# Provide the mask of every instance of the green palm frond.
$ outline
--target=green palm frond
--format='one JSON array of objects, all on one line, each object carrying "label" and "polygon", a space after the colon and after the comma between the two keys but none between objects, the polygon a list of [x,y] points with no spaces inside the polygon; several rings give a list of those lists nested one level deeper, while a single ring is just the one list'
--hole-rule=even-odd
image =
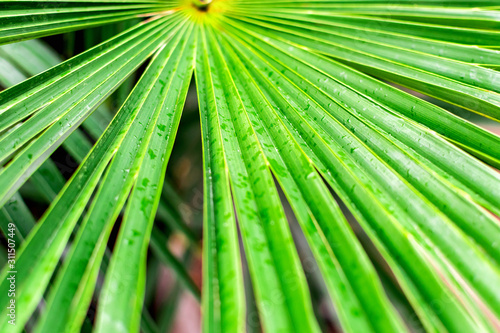
[{"label": "green palm frond", "polygon": [[[426,332],[496,332],[500,322],[500,183],[500,137],[432,102],[436,99],[495,121],[500,121],[500,2],[453,0],[398,1],[358,0],[277,1],[199,0],[165,1],[155,0],[55,1],[3,1],[0,6],[0,84],[10,87],[0,94],[0,230],[17,244],[15,265],[5,265],[0,276],[0,332],[21,332],[30,321],[34,332],[70,332],[94,330],[98,332],[157,332],[167,324],[155,320],[144,307],[148,255],[172,267],[187,290],[197,297],[199,291],[180,261],[166,247],[167,238],[155,220],[181,231],[196,250],[198,238],[161,194],[169,184],[165,177],[191,80],[197,87],[203,154],[203,273],[201,299],[204,332],[239,332],[247,330],[247,300],[254,297],[262,329],[267,332],[319,332],[323,328],[317,319],[317,307],[283,200],[288,202],[315,260],[342,330],[349,332],[407,332],[414,328],[389,294],[388,283],[399,292]],[[141,22],[63,62],[40,40],[10,43],[135,19]],[[142,75],[114,116],[103,102],[121,86],[144,68]],[[49,206],[37,222],[22,192],[27,181]],[[61,145],[79,165],[67,181],[51,156]],[[16,326],[9,322],[9,275],[16,274]],[[87,312],[94,296],[98,302],[93,324]],[[246,259],[253,295],[248,292],[243,254]],[[391,278],[382,283],[380,264]],[[111,230],[118,230],[115,241]],[[112,253],[107,249],[113,239]]]}]

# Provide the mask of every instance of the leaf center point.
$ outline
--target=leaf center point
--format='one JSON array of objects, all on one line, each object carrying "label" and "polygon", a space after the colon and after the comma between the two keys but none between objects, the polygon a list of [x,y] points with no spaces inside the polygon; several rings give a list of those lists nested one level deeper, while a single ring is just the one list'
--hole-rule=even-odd
[{"label": "leaf center point", "polygon": [[192,0],[192,3],[193,5],[197,10],[205,12],[208,11],[209,6],[212,2],[212,0]]}]

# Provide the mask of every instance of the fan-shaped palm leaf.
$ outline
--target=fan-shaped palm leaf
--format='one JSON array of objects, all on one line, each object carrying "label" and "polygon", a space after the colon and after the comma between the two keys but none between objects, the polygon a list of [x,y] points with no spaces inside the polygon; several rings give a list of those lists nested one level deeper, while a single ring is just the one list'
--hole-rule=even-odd
[{"label": "fan-shaped palm leaf", "polygon": [[[1,332],[21,332],[46,293],[46,304],[34,327],[36,332],[80,331],[94,292],[100,295],[94,329],[99,332],[125,332],[155,329],[149,314],[141,314],[145,290],[147,248],[149,241],[161,260],[172,262],[190,290],[197,291],[177,260],[162,246],[166,240],[160,231],[152,231],[168,164],[190,81],[195,78],[201,121],[204,179],[203,281],[202,294],[203,330],[207,332],[238,332],[246,330],[245,292],[241,253],[245,253],[262,328],[268,332],[317,332],[321,329],[316,319],[307,281],[276,185],[284,192],[316,261],[342,328],[348,332],[408,332],[408,322],[391,302],[370,259],[335,198],[351,212],[391,273],[426,331],[493,332],[500,328],[500,175],[493,167],[500,167],[500,137],[436,105],[401,90],[389,82],[500,121],[499,29],[500,5],[497,1],[422,1],[417,6],[408,1],[347,0],[315,1],[216,0],[212,1],[67,1],[5,1],[0,19],[0,61],[2,84],[14,86],[0,93],[0,182],[1,228],[7,235],[14,225],[13,239],[18,245],[15,264],[5,266],[0,277]],[[125,20],[143,18],[141,23],[58,65],[56,56],[40,56],[41,45],[31,42],[17,46],[8,43]],[[117,113],[102,126],[96,119],[109,117],[98,106],[149,58],[147,69]],[[29,178],[45,195],[51,205],[36,224],[18,191]],[[49,156],[62,144],[80,165],[67,183]],[[101,290],[95,288],[111,231],[123,209],[123,217]],[[16,277],[16,326],[9,322],[9,275]],[[97,139],[94,147],[78,128],[81,123]],[[20,83],[26,73],[32,76],[49,66],[53,67]],[[67,248],[60,270],[56,268]]]}]

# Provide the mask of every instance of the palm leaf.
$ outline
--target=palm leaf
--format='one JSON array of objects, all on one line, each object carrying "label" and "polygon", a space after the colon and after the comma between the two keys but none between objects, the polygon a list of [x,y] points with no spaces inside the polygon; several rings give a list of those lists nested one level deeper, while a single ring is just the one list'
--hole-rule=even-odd
[{"label": "palm leaf", "polygon": [[[176,213],[170,214],[160,195],[191,78],[195,76],[201,123],[204,174],[202,327],[205,332],[238,332],[246,330],[245,281],[241,253],[245,254],[259,317],[265,332],[320,332],[310,289],[279,193],[282,189],[319,267],[319,272],[343,330],[350,332],[404,332],[412,329],[388,296],[370,259],[376,251],[426,331],[496,331],[500,321],[500,246],[500,175],[492,167],[500,167],[500,137],[430,102],[401,90],[387,81],[498,121],[500,117],[498,30],[499,4],[495,1],[423,1],[415,6],[409,1],[350,0],[296,1],[52,1],[41,6],[37,1],[4,2],[6,10],[0,14],[0,44],[142,17],[146,20],[59,65],[55,54],[44,57],[35,42],[4,45],[0,50],[0,67],[13,75],[0,75],[0,81],[10,86],[53,65],[53,67],[0,93],[0,180],[1,230],[7,235],[12,222],[17,228],[16,294],[17,326],[8,324],[8,267],[3,268],[0,285],[1,331],[20,332],[48,290],[47,305],[37,321],[35,332],[77,331],[82,328],[92,296],[99,295],[95,330],[105,332],[155,331],[161,326],[143,308],[146,283],[147,247],[150,242],[157,257],[173,266],[189,291],[199,292],[180,263],[165,246],[166,236],[152,225],[159,210],[196,245],[196,238]],[[146,71],[112,120],[98,106],[151,57]],[[28,178],[51,204],[37,224],[18,191]],[[50,156],[61,145],[81,164],[66,184]],[[117,220],[122,220],[109,265],[105,248]],[[355,233],[341,206],[350,211],[369,241]],[[96,142],[94,146],[78,128],[81,124]],[[106,275],[102,287],[97,284],[99,269]],[[18,61],[24,53],[34,61]],[[68,253],[57,270],[66,248]]]},{"label": "palm leaf", "polygon": [[108,1],[104,2],[98,1],[90,3],[83,1],[11,1],[2,1],[2,13],[0,17],[0,44],[4,44],[18,41],[81,29],[144,16],[152,16],[155,12],[170,11],[172,7],[159,1]]},{"label": "palm leaf", "polygon": [[[62,61],[46,45],[36,40],[32,40],[17,44],[12,44],[7,47],[3,47],[0,52],[5,51],[5,56],[14,54],[21,58],[33,59],[31,63],[27,64],[17,61],[15,57],[8,56],[12,69],[18,71],[20,76],[25,77],[21,70],[25,71],[30,74],[35,74]],[[34,225],[34,219],[20,195],[16,193],[2,209],[2,223],[1,227],[4,234],[8,234],[11,222],[17,229],[17,234],[22,238],[16,238],[16,243],[21,243]],[[49,203],[53,200],[64,185],[64,178],[55,164],[49,159],[33,174],[30,180]],[[64,147],[74,159],[80,162],[84,159],[86,154],[91,150],[92,145],[81,131],[77,128],[63,144]],[[84,128],[97,138],[105,131],[107,125],[110,121],[109,112],[103,105],[83,123]],[[157,241],[152,243],[160,258],[167,258],[166,264],[172,266],[189,288],[197,295],[198,290],[179,262],[161,243]],[[145,330],[153,331],[157,330],[154,323],[149,321],[149,313],[142,311],[142,318],[148,322],[141,322],[141,327]],[[106,252],[100,269],[107,269],[109,258]],[[172,214],[168,208],[164,208],[169,214],[169,222]]]},{"label": "palm leaf", "polygon": [[[118,326],[126,326],[130,332],[138,329],[140,322],[139,314],[142,307],[148,237],[151,231],[167,163],[172,146],[188,87],[194,61],[195,46],[191,27],[177,45],[166,44],[164,49],[173,49],[169,59],[150,94],[156,97],[155,102],[161,107],[155,123],[151,122],[149,126],[154,128],[147,148],[147,157],[143,156],[137,179],[124,215],[124,219],[116,248],[109,267],[105,284],[102,293],[102,312],[98,313],[97,329],[106,332]],[[140,264],[135,266],[136,270],[130,270],[129,264],[132,257]],[[159,53],[157,59],[167,58],[164,54]],[[155,96],[156,92],[155,87],[159,87],[159,95]],[[129,292],[124,293],[122,287]],[[156,185],[148,186],[150,182]],[[158,99],[165,104],[158,103]]]}]

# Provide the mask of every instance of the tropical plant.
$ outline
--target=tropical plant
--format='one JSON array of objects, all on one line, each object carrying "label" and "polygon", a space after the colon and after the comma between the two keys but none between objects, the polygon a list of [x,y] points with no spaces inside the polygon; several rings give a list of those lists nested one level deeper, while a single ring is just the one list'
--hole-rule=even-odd
[{"label": "tropical plant", "polygon": [[[410,318],[428,332],[492,332],[500,330],[500,181],[500,137],[410,92],[416,92],[498,121],[500,117],[500,51],[500,2],[495,0],[420,0],[417,5],[408,0],[250,0],[172,0],[20,0],[0,2],[0,43],[1,73],[20,73],[0,76],[0,82],[13,86],[0,93],[0,218],[7,245],[16,244],[15,260],[6,263],[0,278],[0,332],[22,332],[28,320],[35,321],[33,332],[71,332],[92,329],[97,332],[153,332],[155,324],[143,310],[148,246],[164,261],[170,263],[194,295],[198,291],[181,264],[165,247],[165,235],[155,225],[166,171],[190,82],[194,76],[199,106],[203,151],[203,278],[201,298],[204,332],[238,332],[246,330],[246,302],[254,297],[262,329],[267,332],[320,332],[310,291],[279,190],[284,193],[312,253],[342,329],[347,332],[404,332],[412,329]],[[61,64],[40,41],[10,43],[140,18],[140,22]],[[102,102],[148,60],[142,76],[112,119]],[[18,190],[29,180],[37,186],[51,204],[37,223]],[[49,156],[62,144],[80,165],[67,182]],[[241,253],[245,254],[253,293],[246,292]],[[87,310],[94,295],[99,299],[94,323],[90,323]],[[115,223],[119,223],[119,232],[111,252],[106,249]],[[408,312],[387,295],[391,292],[399,295]],[[191,230],[180,222],[179,227],[196,243]],[[104,274],[104,283],[96,289],[99,273]],[[17,310],[12,326],[12,299]],[[10,294],[15,276],[15,298]]]}]

